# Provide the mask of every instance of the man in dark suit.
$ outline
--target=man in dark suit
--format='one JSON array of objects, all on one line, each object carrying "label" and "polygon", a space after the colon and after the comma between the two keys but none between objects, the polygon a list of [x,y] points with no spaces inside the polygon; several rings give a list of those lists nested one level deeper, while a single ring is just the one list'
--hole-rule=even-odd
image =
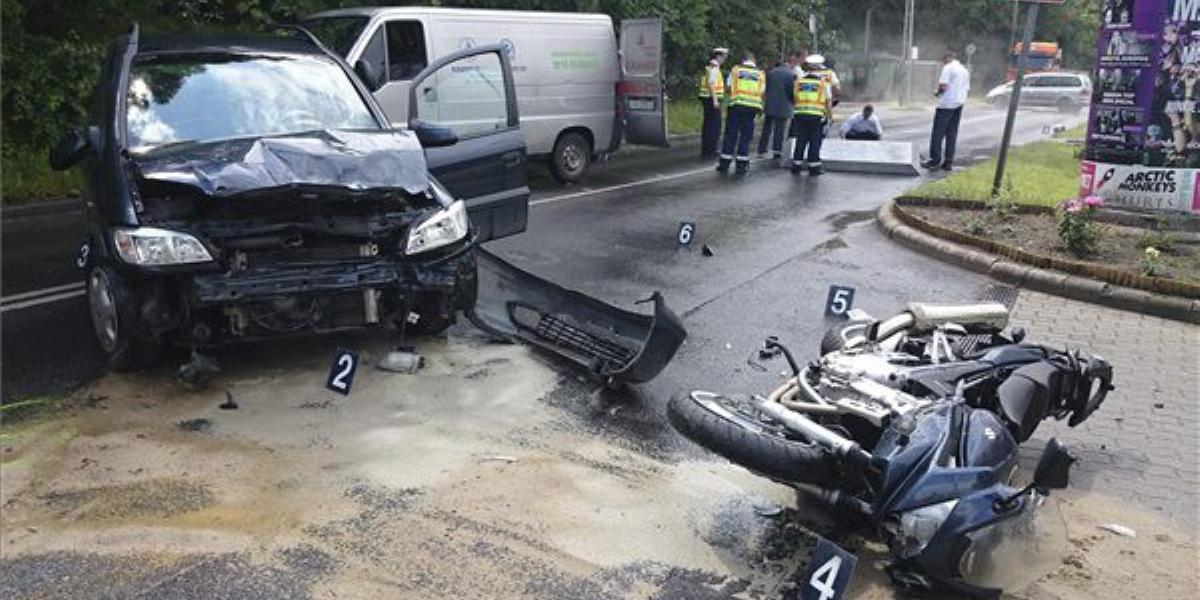
[{"label": "man in dark suit", "polygon": [[799,61],[799,56],[794,53],[789,55],[786,62],[778,65],[766,74],[766,87],[764,97],[764,120],[757,151],[759,158],[766,154],[768,144],[771,145],[773,159],[781,159],[786,127],[793,112],[793,88],[796,77],[795,68]]}]

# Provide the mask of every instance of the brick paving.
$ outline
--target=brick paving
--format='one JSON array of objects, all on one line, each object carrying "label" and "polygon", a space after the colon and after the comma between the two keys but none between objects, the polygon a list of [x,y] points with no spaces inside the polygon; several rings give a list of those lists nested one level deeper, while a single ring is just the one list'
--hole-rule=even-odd
[{"label": "brick paving", "polygon": [[1053,436],[1068,444],[1080,459],[1073,472],[1072,487],[1138,504],[1186,526],[1195,533],[1200,522],[1200,326],[1098,306],[1022,289],[1013,308],[1012,325],[1026,327],[1029,341],[1059,346],[1066,345],[1105,357],[1113,366],[1115,391],[1110,394],[1104,406],[1087,421],[1073,430],[1063,422],[1047,421],[1022,451],[1023,462],[1033,465],[1046,439]]}]

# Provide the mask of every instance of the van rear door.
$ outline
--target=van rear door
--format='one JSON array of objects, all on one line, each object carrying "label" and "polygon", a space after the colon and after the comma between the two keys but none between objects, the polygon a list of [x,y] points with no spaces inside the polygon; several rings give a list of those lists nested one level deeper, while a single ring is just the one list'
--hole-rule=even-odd
[{"label": "van rear door", "polygon": [[663,53],[663,28],[661,18],[623,20],[620,25],[619,53],[620,57],[621,79],[617,87],[619,107],[623,116],[623,135],[626,143],[665,147],[669,145],[667,138]]},{"label": "van rear door", "polygon": [[529,194],[526,177],[526,147],[519,123],[515,88],[508,56],[503,46],[496,44],[461,51],[439,58],[412,78],[407,105],[409,130],[415,130],[419,127],[438,127],[451,129],[459,140],[450,146],[425,148],[429,169],[452,194],[467,204],[472,222],[477,227],[480,242],[520,233],[526,229]]}]

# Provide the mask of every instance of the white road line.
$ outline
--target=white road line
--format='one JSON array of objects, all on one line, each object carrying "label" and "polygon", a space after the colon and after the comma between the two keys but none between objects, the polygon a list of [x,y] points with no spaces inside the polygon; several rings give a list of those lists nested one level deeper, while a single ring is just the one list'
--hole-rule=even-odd
[{"label": "white road line", "polygon": [[713,171],[715,167],[715,161],[712,165],[697,169],[664,175],[659,175],[649,178],[610,186],[577,192],[557,195],[547,198],[529,201],[529,205],[534,206],[610,192],[655,183],[666,181]]},{"label": "white road line", "polygon": [[72,282],[74,283],[65,284],[6,296],[0,297],[0,303],[6,303],[19,301],[34,297],[60,292],[67,290],[82,289],[85,283],[81,282]]},{"label": "white road line", "polygon": [[18,310],[69,299],[85,295],[85,289],[79,289],[75,290],[36,298],[29,300],[7,304],[0,306],[0,314],[12,310]]}]

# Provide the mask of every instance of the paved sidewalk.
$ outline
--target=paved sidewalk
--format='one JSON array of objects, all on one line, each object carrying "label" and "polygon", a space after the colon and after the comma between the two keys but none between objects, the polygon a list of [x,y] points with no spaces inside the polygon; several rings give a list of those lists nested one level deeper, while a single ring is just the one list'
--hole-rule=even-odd
[{"label": "paved sidewalk", "polygon": [[[1047,422],[1037,434],[1043,441],[1054,435],[1071,446],[1080,460],[1073,472],[1072,487],[1135,503],[1189,527],[1195,536],[1200,517],[1200,326],[1093,305],[1022,289],[1013,310],[1012,325],[1026,327],[1030,341],[1075,347],[1103,357],[1113,365],[1115,389],[1102,408],[1080,427],[1071,430],[1064,422]],[[1042,443],[1026,443],[1023,454],[1040,453]]]}]

